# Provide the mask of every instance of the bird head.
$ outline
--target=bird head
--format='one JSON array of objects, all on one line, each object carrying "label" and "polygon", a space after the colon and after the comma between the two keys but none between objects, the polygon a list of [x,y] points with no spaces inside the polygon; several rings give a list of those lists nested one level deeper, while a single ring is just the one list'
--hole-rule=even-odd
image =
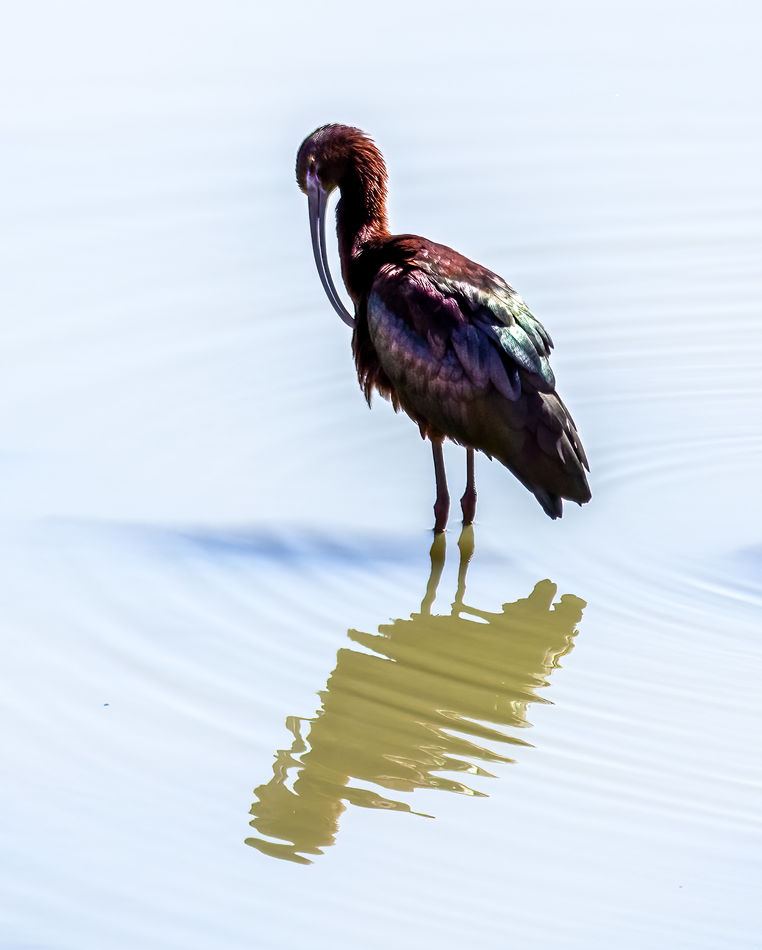
[{"label": "bird head", "polygon": [[381,152],[368,135],[356,128],[339,124],[329,124],[319,128],[306,138],[298,151],[296,165],[296,178],[301,190],[309,195],[310,182],[315,181],[328,194],[352,178],[368,184],[375,180],[386,183],[386,167]]},{"label": "bird head", "polygon": [[386,171],[383,158],[377,146],[359,129],[343,125],[331,124],[320,127],[304,140],[297,154],[296,177],[299,188],[308,196],[310,225],[314,257],[321,282],[330,302],[343,321],[353,328],[354,319],[342,304],[330,274],[326,252],[325,223],[328,197],[335,188],[352,190],[371,217],[377,215],[385,224]]}]

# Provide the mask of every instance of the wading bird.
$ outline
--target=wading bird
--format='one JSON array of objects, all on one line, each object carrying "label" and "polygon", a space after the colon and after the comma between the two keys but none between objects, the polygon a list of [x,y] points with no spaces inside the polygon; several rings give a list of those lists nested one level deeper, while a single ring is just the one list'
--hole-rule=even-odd
[{"label": "wading bird", "polygon": [[[555,379],[548,360],[552,339],[518,295],[501,277],[445,246],[414,235],[393,235],[388,231],[386,211],[387,177],[384,159],[374,142],[359,129],[331,123],[316,130],[300,145],[296,164],[297,183],[308,198],[312,245],[320,279],[333,308],[353,331],[352,344],[359,381],[369,404],[374,388],[410,417],[432,444],[436,483],[435,533],[446,529],[450,503],[442,447],[445,437],[467,448],[467,485],[461,501],[464,525],[472,524],[476,507],[474,453],[476,449],[504,464],[535,497],[551,519],[562,517],[562,498],[584,504],[591,496],[584,469],[590,469],[574,423],[555,389]],[[328,196],[338,187],[340,194],[336,215],[342,275],[356,312],[352,316],[341,302],[327,264],[325,225]]]}]

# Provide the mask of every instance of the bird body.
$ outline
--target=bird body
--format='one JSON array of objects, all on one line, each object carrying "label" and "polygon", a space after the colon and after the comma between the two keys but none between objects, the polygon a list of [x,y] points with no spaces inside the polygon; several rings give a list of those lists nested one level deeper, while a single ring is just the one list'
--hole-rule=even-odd
[{"label": "bird body", "polygon": [[[555,389],[555,379],[548,360],[553,343],[549,335],[516,292],[501,277],[446,246],[412,235],[392,235],[388,230],[385,211],[386,173],[383,159],[375,144],[357,129],[336,125],[320,128],[303,142],[297,160],[297,181],[310,198],[313,243],[318,270],[331,303],[353,330],[352,344],[359,381],[369,403],[374,389],[405,412],[432,443],[437,480],[436,531],[445,528],[449,506],[441,449],[445,437],[468,449],[468,485],[463,500],[464,523],[472,522],[477,498],[473,481],[473,453],[476,449],[501,462],[533,493],[550,518],[561,517],[563,497],[583,505],[591,497],[585,473],[588,465],[575,425]],[[343,279],[356,309],[353,317],[344,310],[328,271],[324,234],[326,197],[335,186],[342,191],[336,214]]]}]

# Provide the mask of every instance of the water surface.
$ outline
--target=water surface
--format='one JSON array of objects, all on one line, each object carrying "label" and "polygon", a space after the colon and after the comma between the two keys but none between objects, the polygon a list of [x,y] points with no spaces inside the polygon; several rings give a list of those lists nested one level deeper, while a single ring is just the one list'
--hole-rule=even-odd
[{"label": "water surface", "polygon": [[[0,633],[3,650],[1,948],[407,947],[750,948],[759,945],[762,531],[755,490],[762,481],[762,141],[757,13],[744,3],[722,10],[671,3],[617,9],[596,3],[510,8],[389,5],[372,24],[355,8],[248,11],[237,5],[25,6],[3,40],[3,278],[0,345]],[[457,523],[432,549],[431,457],[413,425],[380,402],[369,415],[354,378],[347,331],[326,303],[311,259],[306,204],[292,177],[299,142],[324,121],[354,122],[376,136],[390,164],[392,226],[450,244],[507,277],[555,337],[554,369],[591,459],[593,502],[554,523],[502,468],[478,459],[478,524],[461,538]],[[462,451],[446,453],[453,497],[465,479]]]}]

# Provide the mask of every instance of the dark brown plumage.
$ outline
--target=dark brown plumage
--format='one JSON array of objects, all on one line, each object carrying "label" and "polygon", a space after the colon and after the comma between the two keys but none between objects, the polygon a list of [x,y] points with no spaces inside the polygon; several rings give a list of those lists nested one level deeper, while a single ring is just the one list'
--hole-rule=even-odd
[{"label": "dark brown plumage", "polygon": [[[467,448],[467,489],[461,501],[466,525],[474,519],[476,499],[472,452],[479,450],[503,463],[531,491],[551,518],[561,517],[563,497],[583,505],[591,497],[585,473],[588,464],[575,425],[555,389],[555,381],[548,359],[553,341],[513,289],[502,278],[451,249],[413,235],[390,235],[386,217],[386,167],[379,149],[360,129],[328,124],[309,136],[298,151],[296,173],[300,188],[309,196],[314,255],[327,296],[343,320],[354,328],[352,344],[359,380],[369,404],[374,389],[392,401],[395,410],[403,409],[432,443],[437,483],[435,531],[445,529],[449,506],[441,445],[446,437]],[[328,194],[336,187],[341,191],[336,216],[343,280],[355,307],[354,317],[345,310],[331,279],[325,251],[325,213]]]}]

